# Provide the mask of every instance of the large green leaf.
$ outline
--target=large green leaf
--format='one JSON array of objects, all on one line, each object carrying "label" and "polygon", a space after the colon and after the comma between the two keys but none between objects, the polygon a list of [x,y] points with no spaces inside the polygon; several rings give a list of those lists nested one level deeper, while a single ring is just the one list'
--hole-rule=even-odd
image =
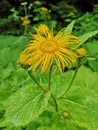
[{"label": "large green leaf", "polygon": [[80,37],[80,41],[81,41],[79,45],[80,46],[81,45],[90,38],[95,35],[98,34],[98,30],[93,31],[88,33],[86,33],[81,36]]},{"label": "large green leaf", "polygon": [[71,34],[72,32],[73,27],[75,23],[75,21],[72,21],[66,28],[63,33],[66,34]]},{"label": "large green leaf", "polygon": [[18,37],[10,36],[0,36],[0,69],[7,67],[7,66],[10,62],[14,62],[16,67],[16,63],[18,59],[20,53],[24,47],[27,43],[28,42],[28,38],[23,36]]},{"label": "large green leaf", "polygon": [[81,66],[79,70],[78,71],[74,84],[74,85],[78,85],[82,87],[83,88],[88,87],[88,88],[93,90],[94,91],[96,92],[94,93],[98,93],[98,73],[92,71],[91,69],[84,66]]},{"label": "large green leaf", "polygon": [[88,61],[89,66],[95,71],[98,73],[98,59],[94,60]]},{"label": "large green leaf", "polygon": [[94,56],[95,57],[98,53],[98,41],[96,40],[94,40],[86,44],[86,48],[88,52],[88,53],[90,56]]},{"label": "large green leaf", "polygon": [[13,36],[9,35],[11,36],[6,35],[2,36],[4,35],[0,35],[0,49],[2,49],[12,45],[17,39],[17,37]]},{"label": "large green leaf", "polygon": [[[87,87],[91,89],[93,89],[97,94],[98,88],[98,75],[97,73],[92,71],[91,69],[84,66],[81,66],[78,70],[78,74],[77,72],[76,77],[73,83],[74,86],[81,86],[82,88]],[[74,74],[74,71],[72,70],[68,70],[70,71],[65,72],[61,75],[55,74],[53,72],[52,77],[51,86],[51,90],[53,93],[57,98],[64,93],[69,85]]]},{"label": "large green leaf", "polygon": [[88,62],[88,64],[92,69],[98,73],[98,41],[97,40],[93,40],[91,44],[91,42],[86,44],[86,48],[89,55],[91,57],[96,58],[92,60],[89,59]]},{"label": "large green leaf", "polygon": [[73,74],[73,71],[70,71],[66,72],[61,76],[57,75],[53,76],[53,81],[51,89],[53,92],[53,93],[57,98],[58,105],[59,109],[59,112],[63,114],[64,110],[65,111],[69,113],[69,117],[70,123],[69,121],[70,126],[73,123],[76,128],[76,130],[80,127],[81,128],[89,130],[97,130],[98,128],[98,74],[90,69],[86,67],[82,66],[81,66],[78,71],[76,78],[71,88],[67,94],[61,99],[58,99],[59,96],[63,94],[66,90],[71,79]]},{"label": "large green leaf", "polygon": [[23,126],[29,123],[35,119],[46,109],[49,97],[50,97],[50,92],[43,93],[39,88],[35,86],[36,87],[32,87],[32,85],[28,86],[27,86],[23,88],[21,88],[16,92],[12,94],[9,98],[7,102],[6,111],[4,118],[4,119],[0,124],[0,126]]},{"label": "large green leaf", "polygon": [[56,95],[57,99],[60,95],[62,95],[69,85],[70,82],[74,73],[74,71],[70,70],[72,71],[65,72],[61,75],[59,75],[55,73],[52,74],[51,83],[51,90],[55,97]]},{"label": "large green leaf", "polygon": [[76,89],[74,85],[73,87],[75,88],[64,98],[66,99],[60,99],[58,100],[59,110],[62,112],[67,111],[69,114],[69,120],[71,120],[76,127],[80,126],[86,128],[88,129],[86,130],[97,130],[98,128],[98,97],[95,92],[94,92],[91,90],[87,88],[84,88],[84,89],[78,86]]}]

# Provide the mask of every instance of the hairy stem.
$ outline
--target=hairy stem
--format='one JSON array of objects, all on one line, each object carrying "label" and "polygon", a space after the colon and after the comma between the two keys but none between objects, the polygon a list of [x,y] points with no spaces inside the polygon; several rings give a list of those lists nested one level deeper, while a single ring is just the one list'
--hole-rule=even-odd
[{"label": "hairy stem", "polygon": [[56,112],[58,112],[58,105],[56,99],[52,93],[51,96],[53,98],[55,105],[54,104]]},{"label": "hairy stem", "polygon": [[[48,85],[48,89],[51,90],[51,78],[52,68],[51,66],[49,73]],[[56,111],[58,111],[58,107],[56,99],[52,93],[51,92],[51,96],[54,101],[54,104],[51,104],[55,107]]]},{"label": "hairy stem", "polygon": [[[31,72],[32,71],[28,71],[28,73],[33,80],[41,89],[42,90],[45,92],[46,92],[46,90],[42,88],[42,87],[36,80]],[[53,106],[55,106],[55,104],[53,104],[50,100],[49,103]],[[50,84],[50,80],[49,83]],[[49,75],[49,77],[50,77],[50,76]],[[51,85],[49,85],[49,86],[50,86]]]},{"label": "hairy stem", "polygon": [[75,78],[78,71],[78,69],[80,65],[80,60],[79,60],[76,68],[74,74],[68,87],[66,90],[59,98],[61,98],[68,93],[68,92],[72,86],[73,83]]},{"label": "hairy stem", "polygon": [[51,79],[52,67],[51,67],[49,72],[48,81],[48,88],[50,91],[51,83]]},{"label": "hairy stem", "polygon": [[33,80],[41,89],[42,90],[45,92],[46,92],[46,90],[42,88],[42,87],[37,81],[31,72],[32,71],[28,71],[28,73]]}]

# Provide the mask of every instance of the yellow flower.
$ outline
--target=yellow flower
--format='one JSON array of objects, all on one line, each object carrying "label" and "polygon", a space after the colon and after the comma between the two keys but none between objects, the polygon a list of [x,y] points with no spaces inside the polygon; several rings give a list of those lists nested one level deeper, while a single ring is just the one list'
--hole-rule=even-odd
[{"label": "yellow flower", "polygon": [[23,17],[21,17],[22,25],[23,26],[24,26],[31,23],[31,22],[30,18],[29,20],[27,16]]},{"label": "yellow flower", "polygon": [[87,52],[84,48],[81,48],[77,50],[78,56],[81,57],[86,56]]},{"label": "yellow flower", "polygon": [[[71,35],[66,35],[64,34],[65,28],[61,29],[58,34],[54,36],[53,33],[53,28],[51,29],[49,29],[46,25],[42,24],[41,25],[37,27],[39,28],[35,28],[36,32],[36,34],[32,34],[31,32],[31,38],[32,38],[30,42],[21,54],[19,59],[19,63],[24,66],[29,67],[31,66],[33,72],[37,70],[39,68],[41,69],[41,73],[44,73],[45,71],[49,71],[52,65],[56,65],[60,72],[62,73],[62,70],[63,68],[71,66],[74,63],[76,63],[78,56],[77,49],[77,45],[79,45],[80,41],[80,40],[77,36]],[[82,51],[81,52],[82,54]],[[80,54],[79,55],[80,57]]]},{"label": "yellow flower", "polygon": [[67,118],[70,116],[69,112],[65,111],[64,110],[63,115],[66,119]]},{"label": "yellow flower", "polygon": [[41,10],[45,12],[47,12],[49,10],[45,7],[41,7]]},{"label": "yellow flower", "polygon": [[38,5],[38,4],[42,3],[39,1],[35,1],[34,4]]},{"label": "yellow flower", "polygon": [[38,34],[43,35],[48,32],[49,29],[46,25],[42,24],[37,28],[35,28],[35,29],[37,33]]}]

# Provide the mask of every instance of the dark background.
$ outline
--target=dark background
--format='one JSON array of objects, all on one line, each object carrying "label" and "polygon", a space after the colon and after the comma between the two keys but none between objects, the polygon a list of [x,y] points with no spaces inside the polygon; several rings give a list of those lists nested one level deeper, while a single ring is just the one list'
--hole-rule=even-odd
[{"label": "dark background", "polygon": [[[94,4],[98,4],[98,0],[73,0],[75,1],[69,0],[63,0],[61,1],[65,1],[70,4],[73,5],[78,9],[80,13],[91,12],[93,11]],[[19,6],[21,2],[25,2],[25,0],[1,0],[0,3],[0,18],[3,18],[9,15],[9,10],[13,7],[17,7],[15,8],[19,7]],[[45,5],[45,6],[49,8],[49,4],[52,4],[57,5],[60,0],[55,0],[57,1],[52,0],[48,0],[44,1],[45,0],[41,0],[39,1],[43,1]],[[34,0],[27,0],[26,2],[30,3],[28,2],[34,2]]]}]

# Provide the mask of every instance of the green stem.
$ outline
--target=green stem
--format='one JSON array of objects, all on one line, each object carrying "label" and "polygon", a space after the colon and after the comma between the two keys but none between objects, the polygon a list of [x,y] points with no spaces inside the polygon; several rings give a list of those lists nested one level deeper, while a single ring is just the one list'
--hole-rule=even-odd
[{"label": "green stem", "polygon": [[46,92],[46,90],[42,88],[42,87],[36,80],[31,72],[32,71],[28,71],[28,73],[35,83],[45,92]]},{"label": "green stem", "polygon": [[21,130],[26,130],[26,126],[21,128],[23,129]]},{"label": "green stem", "polygon": [[[51,90],[51,79],[52,67],[51,67],[49,72],[48,83],[48,89]],[[58,107],[56,99],[52,93],[51,92],[51,96],[54,101],[55,104],[51,104],[55,107],[57,113],[58,110]]]},{"label": "green stem", "polygon": [[24,8],[25,16],[27,16],[27,12],[26,5],[24,5]]},{"label": "green stem", "polygon": [[79,62],[80,64],[80,60],[79,60],[75,71],[72,79],[68,87],[64,93],[58,98],[60,99],[61,98],[66,94],[67,94],[70,89],[71,88],[75,78],[78,71],[78,69],[80,65]]},{"label": "green stem", "polygon": [[50,91],[51,83],[51,77],[52,67],[51,67],[49,72],[48,83],[48,88]]},{"label": "green stem", "polygon": [[[32,74],[31,71],[28,71],[28,73],[35,83],[45,92],[46,92],[46,90],[42,88],[42,87],[36,80]],[[50,100],[49,103],[53,106],[55,106]]]},{"label": "green stem", "polygon": [[58,105],[56,99],[52,93],[51,94],[52,99],[53,98],[55,105],[54,104],[56,112],[58,112]]},{"label": "green stem", "polygon": [[24,26],[24,31],[23,35],[26,36],[27,30],[27,25]]}]

